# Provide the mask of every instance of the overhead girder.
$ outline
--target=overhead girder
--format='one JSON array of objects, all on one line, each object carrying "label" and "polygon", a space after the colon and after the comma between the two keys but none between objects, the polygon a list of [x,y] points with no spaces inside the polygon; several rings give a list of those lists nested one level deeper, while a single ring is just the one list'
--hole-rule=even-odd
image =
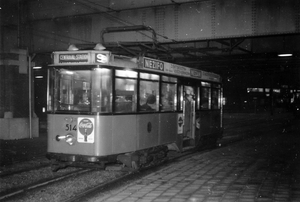
[{"label": "overhead girder", "polygon": [[227,41],[223,39],[215,40],[215,41],[221,44],[228,46],[228,48],[223,49],[227,52],[230,52],[234,50],[232,49],[237,49],[244,52],[251,54],[253,52],[246,49],[239,47],[240,44],[245,41],[246,38],[238,38],[236,39],[228,39],[229,42],[225,42]]},{"label": "overhead girder", "polygon": [[[169,43],[167,54],[172,57],[173,46],[180,46],[185,47],[188,42],[200,44],[207,43],[207,50],[203,47],[196,49],[192,46],[190,51],[180,52],[187,57],[191,53],[197,56],[202,54],[208,56],[234,54],[251,54],[253,49],[251,40],[249,46],[245,47],[240,46],[246,40],[244,39],[271,35],[274,36],[296,34],[300,34],[300,22],[299,18],[300,8],[300,2],[296,0],[283,1],[281,0],[267,0],[263,1],[255,0],[247,0],[243,1],[237,0],[199,0],[195,1],[185,0],[163,0],[159,1],[137,0],[124,1],[110,0],[106,1],[92,0],[71,0],[65,1],[53,0],[50,5],[48,0],[41,0],[37,1],[29,1],[29,20],[33,30],[41,30],[44,34],[49,28],[49,33],[53,34],[54,39],[42,40],[45,43],[39,43],[34,47],[39,50],[49,47],[47,43],[55,44],[56,49],[62,49],[66,43],[77,43],[76,39],[83,41],[99,42],[99,36],[101,32],[100,42],[108,43],[113,42],[122,43],[122,47],[128,54],[131,50],[127,42],[134,42],[138,46],[144,46],[145,50],[149,53],[149,40],[152,40],[154,45],[160,44],[160,47],[166,47]],[[209,45],[213,42],[217,42],[225,46],[214,50]],[[40,38],[39,31],[33,31],[34,38]],[[64,41],[68,37],[60,38],[70,32],[69,41]],[[49,26],[41,26],[39,22],[43,22],[43,24],[49,24]],[[161,54],[162,51],[156,48],[157,54]],[[113,33],[106,36],[105,41],[103,35],[109,33]],[[55,8],[59,6],[60,10]]]},{"label": "overhead girder", "polygon": [[[130,26],[126,27],[115,27],[111,28],[109,27],[104,30],[101,35],[102,41],[105,45],[105,41],[103,35],[108,33],[146,30],[153,32],[153,42],[124,42],[120,46],[120,42],[112,43],[107,43],[107,48],[116,50],[115,47],[116,46],[120,47],[125,50],[133,56],[140,55],[136,52],[142,53],[142,55],[146,55],[148,53],[160,55],[166,54],[170,58],[174,58],[173,54],[179,53],[185,56],[194,57],[200,57],[199,53],[205,55],[215,57],[221,57],[220,53],[214,54],[210,52],[230,52],[235,48],[243,51],[249,53],[253,53],[238,46],[246,39],[228,39],[229,42],[226,42],[225,39],[221,40],[197,41],[190,44],[188,43],[176,42],[178,43],[170,44],[158,43],[156,39],[156,35],[155,31],[144,26]],[[227,48],[210,47],[211,42],[216,42],[229,47],[225,47]],[[200,43],[204,43],[207,45],[203,47],[195,47]],[[143,49],[136,49],[141,47]]]},{"label": "overhead girder", "polygon": [[[92,20],[93,26],[91,31],[99,33],[108,27],[133,26],[142,24],[155,30],[159,41],[162,42],[168,42],[217,39],[246,37],[300,33],[300,22],[299,18],[300,8],[300,2],[296,0],[246,0],[242,1],[238,0],[199,0],[195,1],[185,0],[179,0],[175,1],[167,0],[156,1],[142,0],[109,0],[105,1],[95,0],[71,0],[65,1],[53,0],[50,5],[48,0],[29,1],[29,7],[40,9],[30,9],[29,20],[32,22],[37,21],[58,20],[60,19],[75,18],[80,22],[80,18],[88,18]],[[145,41],[145,37],[139,34],[122,35],[122,41]],[[99,40],[92,37],[91,41]],[[115,41],[114,37],[107,40]],[[61,9],[55,9],[57,5]],[[75,27],[76,22],[72,21]]]},{"label": "overhead girder", "polygon": [[[276,51],[273,46],[260,43],[259,39],[295,36],[295,40],[300,38],[300,1],[296,0],[197,0],[162,0],[158,1],[140,0],[70,0],[66,1],[56,0],[49,1],[45,0],[28,1],[28,19],[30,31],[29,41],[38,41],[30,52],[62,50],[66,49],[66,44],[85,42],[97,43],[102,41],[108,49],[120,54],[134,56],[143,55],[191,66],[206,66],[207,68],[237,66],[263,66],[268,63],[280,69],[280,65],[299,63],[298,57],[295,62],[286,62],[275,55],[270,58],[264,53],[286,50],[300,51],[298,45],[292,41],[276,40]],[[113,32],[121,27],[128,32]],[[101,35],[102,30],[105,34],[105,40]],[[143,30],[136,29],[143,28]]]}]

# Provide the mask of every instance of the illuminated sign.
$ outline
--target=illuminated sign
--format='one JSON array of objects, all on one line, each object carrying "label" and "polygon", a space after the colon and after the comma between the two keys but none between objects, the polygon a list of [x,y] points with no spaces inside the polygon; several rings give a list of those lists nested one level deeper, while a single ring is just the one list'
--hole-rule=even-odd
[{"label": "illuminated sign", "polygon": [[72,53],[68,54],[59,54],[58,62],[61,63],[87,63],[89,59],[89,54],[87,53]]},{"label": "illuminated sign", "polygon": [[54,52],[53,55],[53,64],[58,65],[68,65],[72,64],[76,65],[85,64],[97,64],[102,63],[108,64],[110,61],[110,52],[106,51],[64,51],[62,52]]},{"label": "illuminated sign", "polygon": [[95,62],[98,63],[108,63],[108,56],[106,54],[102,54],[98,53],[99,54],[95,54]]}]

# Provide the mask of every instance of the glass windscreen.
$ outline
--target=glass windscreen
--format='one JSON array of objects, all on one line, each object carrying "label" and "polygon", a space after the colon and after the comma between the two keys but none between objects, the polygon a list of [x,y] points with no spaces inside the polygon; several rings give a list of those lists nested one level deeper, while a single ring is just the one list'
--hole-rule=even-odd
[{"label": "glass windscreen", "polygon": [[111,110],[112,91],[111,70],[104,68],[96,68],[91,70],[79,70],[55,69],[50,78],[50,86],[48,99],[48,110],[61,111],[67,111],[90,112],[110,112]]}]

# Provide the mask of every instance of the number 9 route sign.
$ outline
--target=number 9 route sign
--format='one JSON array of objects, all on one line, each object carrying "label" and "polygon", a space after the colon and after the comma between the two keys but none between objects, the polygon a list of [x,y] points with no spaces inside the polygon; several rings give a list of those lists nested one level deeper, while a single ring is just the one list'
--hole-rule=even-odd
[{"label": "number 9 route sign", "polygon": [[77,126],[77,142],[84,143],[94,143],[95,136],[94,133],[94,118],[90,118],[78,117]]}]

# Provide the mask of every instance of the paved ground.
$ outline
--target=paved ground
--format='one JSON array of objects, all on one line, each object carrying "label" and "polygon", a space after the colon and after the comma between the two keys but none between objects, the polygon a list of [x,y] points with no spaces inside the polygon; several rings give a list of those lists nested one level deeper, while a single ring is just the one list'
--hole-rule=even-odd
[{"label": "paved ground", "polygon": [[253,138],[247,139],[226,147],[222,147],[205,154],[198,154],[186,160],[172,164],[165,168],[131,183],[126,186],[108,193],[94,201],[118,201],[127,202],[139,201],[144,202],[185,201],[196,202],[200,201],[217,202],[221,201],[226,202],[239,201],[243,202],[258,201],[266,202],[273,201],[290,201],[299,202],[300,200],[300,122],[295,120],[284,122],[276,122],[271,124],[272,120],[269,124],[257,129],[256,125],[251,125]]}]

